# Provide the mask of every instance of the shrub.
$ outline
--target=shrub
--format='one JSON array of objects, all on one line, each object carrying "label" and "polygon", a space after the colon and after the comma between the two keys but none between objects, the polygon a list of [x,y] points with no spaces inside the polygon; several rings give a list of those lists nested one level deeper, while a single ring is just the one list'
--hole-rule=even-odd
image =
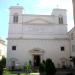
[{"label": "shrub", "polygon": [[71,61],[73,62],[75,68],[75,56],[74,58],[73,56]]},{"label": "shrub", "polygon": [[44,63],[40,63],[39,68],[39,72],[41,73],[45,72],[45,64]]},{"label": "shrub", "polygon": [[54,64],[51,59],[47,59],[46,62],[46,75],[55,75],[56,71],[55,65]]},{"label": "shrub", "polygon": [[43,61],[41,62],[45,64],[46,63],[44,59]]},{"label": "shrub", "polygon": [[0,62],[0,64],[4,69],[6,66],[6,59],[3,55],[2,58]]},{"label": "shrub", "polygon": [[68,73],[65,75],[75,75],[72,73]]},{"label": "shrub", "polygon": [[7,67],[6,66],[6,58],[4,57],[3,56],[0,62],[0,75],[3,75],[3,68]]},{"label": "shrub", "polygon": [[3,67],[0,63],[0,75],[3,75]]},{"label": "shrub", "polygon": [[45,75],[45,65],[42,61],[42,63],[40,63],[39,68],[40,75]]}]

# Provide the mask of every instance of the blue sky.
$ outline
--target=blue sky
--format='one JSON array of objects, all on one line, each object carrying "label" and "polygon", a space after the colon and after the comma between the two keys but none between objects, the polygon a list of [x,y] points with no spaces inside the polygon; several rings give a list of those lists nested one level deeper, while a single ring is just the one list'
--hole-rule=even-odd
[{"label": "blue sky", "polygon": [[52,11],[53,8],[62,8],[67,9],[68,23],[68,30],[70,30],[73,26],[73,17],[72,12],[73,14],[72,10],[73,12],[72,5],[72,1],[70,0],[0,0],[0,37],[5,38],[7,38],[8,33],[9,19],[9,10],[10,6],[14,6],[17,5],[18,2],[21,7],[22,5],[24,9],[24,13],[28,14],[26,13],[31,14],[43,14],[50,15]]}]

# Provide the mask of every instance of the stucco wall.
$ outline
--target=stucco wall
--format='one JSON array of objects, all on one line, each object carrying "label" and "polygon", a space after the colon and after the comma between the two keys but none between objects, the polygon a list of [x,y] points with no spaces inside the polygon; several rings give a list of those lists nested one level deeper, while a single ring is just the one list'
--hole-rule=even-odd
[{"label": "stucco wall", "polygon": [[[51,40],[45,39],[47,40],[43,39],[45,40],[38,39],[34,40],[30,39],[18,39],[16,40],[12,39],[14,40],[9,40],[8,43],[8,52],[7,56],[8,54],[8,59],[11,58],[17,58],[21,64],[21,65],[25,65],[23,64],[27,62],[30,60],[32,60],[32,54],[30,52],[32,49],[37,48],[44,50],[44,52],[43,56],[41,60],[44,59],[51,58],[55,64],[57,67],[57,65],[60,60],[60,58],[64,58],[62,57],[67,58],[69,57],[69,51],[70,47],[69,49],[69,44],[68,40]],[[12,46],[14,45],[18,48],[15,48],[18,50],[14,51],[12,50]],[[64,46],[65,50],[66,51],[61,51],[61,48],[59,47]]]},{"label": "stucco wall", "polygon": [[[57,65],[60,60],[58,59],[65,57],[63,58],[68,58],[69,56],[69,51],[70,49],[68,37],[66,33],[67,33],[67,20],[66,11],[62,9],[57,9],[52,11],[54,12],[50,15],[35,15],[23,14],[22,9],[23,8],[19,6],[13,7],[11,7],[10,10],[9,26],[8,37],[7,55],[7,66],[11,65],[9,63],[9,59],[12,58],[17,58],[20,64],[23,65],[24,65],[24,63],[28,61],[33,59],[33,57],[31,53],[30,54],[30,50],[32,50],[36,48],[38,48],[44,51],[44,53],[41,57],[41,60],[49,58],[53,58],[52,59],[57,67]],[[18,17],[18,22],[16,23],[13,22],[13,17],[16,13],[17,14],[19,18]],[[59,24],[59,16],[62,16],[63,18],[63,22],[64,20],[63,24]],[[16,46],[16,51],[12,51],[12,46]],[[65,51],[61,51],[60,48],[62,45],[65,49]]]}]

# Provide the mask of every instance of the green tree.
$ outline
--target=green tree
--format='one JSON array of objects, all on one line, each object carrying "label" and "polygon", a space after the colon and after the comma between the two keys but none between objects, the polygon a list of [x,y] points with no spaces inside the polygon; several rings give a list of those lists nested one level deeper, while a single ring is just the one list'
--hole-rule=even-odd
[{"label": "green tree", "polygon": [[0,62],[0,64],[4,69],[6,66],[6,59],[3,55],[2,58]]},{"label": "green tree", "polygon": [[40,63],[39,68],[40,75],[45,75],[45,65],[42,61],[42,63]]},{"label": "green tree", "polygon": [[47,59],[46,62],[46,75],[55,75],[56,71],[55,65],[54,64],[51,59]]},{"label": "green tree", "polygon": [[6,59],[3,55],[2,58],[0,61],[0,75],[3,75],[3,68],[7,67],[6,66]]}]

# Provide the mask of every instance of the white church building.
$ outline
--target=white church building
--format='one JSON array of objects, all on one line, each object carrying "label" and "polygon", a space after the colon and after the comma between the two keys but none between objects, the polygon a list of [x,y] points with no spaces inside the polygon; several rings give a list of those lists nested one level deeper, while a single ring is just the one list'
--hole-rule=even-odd
[{"label": "white church building", "polygon": [[24,64],[30,61],[31,60],[33,65],[35,66],[39,66],[39,64],[42,60],[46,60],[47,58],[51,58],[54,63],[56,66],[57,67],[61,66],[62,64],[61,59],[69,59],[69,57],[70,57],[72,53],[71,52],[72,48],[71,43],[71,33],[67,32],[67,17],[66,10],[64,9],[57,9],[59,8],[53,9],[53,10],[51,14],[52,15],[37,15],[27,14],[23,14],[23,7],[21,6],[14,6],[10,7],[9,26],[8,36],[7,53],[7,67],[11,66],[14,62],[15,64],[19,63],[22,66],[26,65]]}]

